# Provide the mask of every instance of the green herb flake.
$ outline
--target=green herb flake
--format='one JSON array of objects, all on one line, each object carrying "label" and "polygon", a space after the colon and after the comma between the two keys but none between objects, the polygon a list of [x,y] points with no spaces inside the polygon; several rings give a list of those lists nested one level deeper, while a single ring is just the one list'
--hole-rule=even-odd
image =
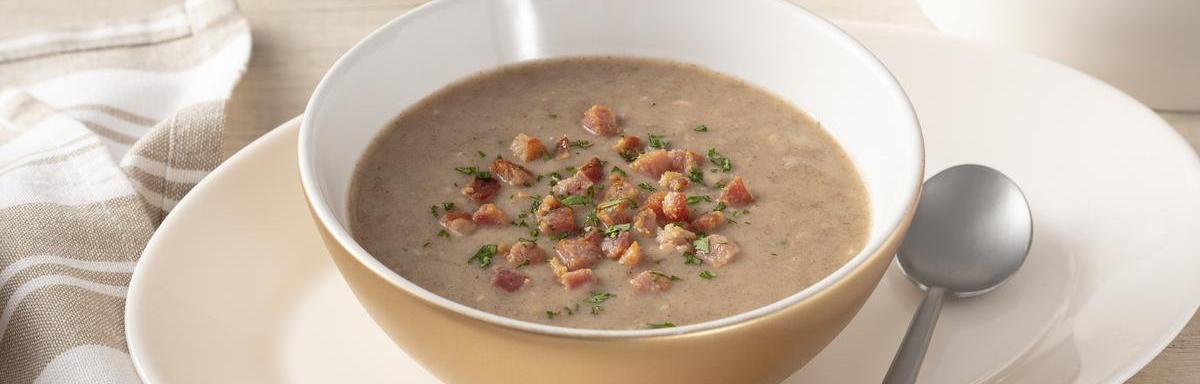
[{"label": "green herb flake", "polygon": [[724,201],[719,201],[713,209],[713,211],[722,211],[727,208],[727,207]]},{"label": "green herb flake", "polygon": [[561,314],[561,312],[559,311],[545,311],[545,313],[548,319],[553,319],[557,316]]},{"label": "green herb flake", "polygon": [[671,281],[680,281],[683,279],[675,275],[667,275],[667,274],[655,271],[651,271],[651,273],[657,276],[661,277],[666,278]]},{"label": "green herb flake", "polygon": [[485,244],[468,260],[468,264],[475,261],[479,263],[481,268],[485,268],[491,265],[493,257],[497,254],[498,248],[496,244]]},{"label": "green herb flake", "polygon": [[611,199],[600,203],[597,207],[598,210],[602,210],[614,207],[628,200],[629,199]]},{"label": "green herb flake", "polygon": [[571,234],[569,233],[563,232],[565,233],[552,234],[549,236],[550,240],[557,241],[567,238]]},{"label": "green herb flake", "polygon": [[686,200],[688,205],[692,205],[697,204],[701,202],[710,202],[712,201],[711,197],[704,195],[700,195],[698,196],[688,196]]},{"label": "green herb flake", "polygon": [[573,195],[563,198],[561,201],[562,204],[570,206],[573,205],[588,205],[592,203],[591,198],[585,196]]},{"label": "green herb flake", "polygon": [[490,172],[484,171],[478,171],[475,175],[475,177],[483,179],[488,179],[492,178],[492,174]]},{"label": "green herb flake", "polygon": [[628,175],[626,172],[617,166],[613,166],[610,171],[610,173],[622,176],[623,177]]},{"label": "green herb flake", "polygon": [[486,158],[486,154],[482,151],[477,151],[477,152],[481,159],[482,158]]},{"label": "green herb flake", "polygon": [[600,304],[611,298],[617,295],[606,292],[592,292],[590,296],[586,299],[584,301],[591,304]]},{"label": "green herb flake", "polygon": [[697,252],[702,252],[706,253],[710,252],[710,248],[709,239],[705,237],[693,241],[693,245]]},{"label": "green herb flake", "polygon": [[600,222],[595,212],[589,212],[585,217],[584,227],[593,227],[598,226]]},{"label": "green herb flake", "polygon": [[652,185],[646,182],[642,182],[638,184],[639,188],[648,192],[652,192],[656,191],[656,188]]},{"label": "green herb flake", "polygon": [[648,142],[650,147],[658,149],[665,149],[669,147],[670,142],[664,139],[665,137],[664,135],[660,135],[648,134]]},{"label": "green herb flake", "polygon": [[577,169],[576,167],[572,166],[568,166],[566,167],[565,167],[564,171],[569,174],[573,174],[576,173]]},{"label": "green herb flake", "polygon": [[535,195],[531,196],[532,201],[531,202],[531,206],[529,210],[530,213],[536,213],[536,212],[542,203],[542,197],[538,195]]},{"label": "green herb flake", "polygon": [[707,280],[711,280],[718,276],[714,273],[708,270],[704,270],[699,273],[700,277]]},{"label": "green herb flake", "polygon": [[570,143],[570,146],[575,148],[586,149],[591,147],[594,145],[592,142],[585,140],[575,140]]},{"label": "green herb flake", "polygon": [[437,205],[433,205],[432,204],[431,209],[432,216],[436,218],[440,216]]},{"label": "green herb flake", "polygon": [[621,232],[629,231],[631,228],[631,223],[625,223],[623,224],[618,224],[607,227],[604,232],[605,236],[611,237],[615,237]]},{"label": "green herb flake", "polygon": [[676,327],[676,325],[670,322],[663,322],[661,323],[647,323],[646,326],[648,329],[652,329],[669,328]]},{"label": "green herb flake", "polygon": [[577,302],[574,307],[574,308],[564,306],[563,309],[568,315],[573,316],[578,309],[579,309],[579,305]]},{"label": "green herb flake", "polygon": [[456,171],[465,175],[472,176],[476,175],[479,171],[478,167],[472,166],[466,167],[458,167],[454,168]]},{"label": "green herb flake", "polygon": [[694,252],[689,251],[684,254],[685,258],[685,264],[692,265],[698,265],[703,264],[702,260],[695,256]]},{"label": "green herb flake", "polygon": [[436,234],[438,237],[449,238],[450,236],[450,235],[445,229],[441,230]]},{"label": "green herb flake", "polygon": [[451,211],[455,209],[455,203],[451,202],[443,202],[442,205],[443,210],[447,212]]},{"label": "green herb flake", "polygon": [[552,172],[547,175],[549,179],[549,185],[552,186],[556,185],[558,182],[562,180],[562,175],[557,172]]},{"label": "green herb flake", "polygon": [[687,176],[691,181],[699,184],[704,185],[703,171],[698,168],[693,168],[689,170]]},{"label": "green herb flake", "polygon": [[530,236],[535,238],[539,236],[541,234],[540,229],[534,228],[536,229],[532,229],[529,233]]},{"label": "green herb flake", "polygon": [[698,132],[708,132],[708,128],[706,125],[702,124],[693,128],[693,131]]},{"label": "green herb flake", "polygon": [[599,305],[592,305],[591,308],[591,314],[594,315],[598,315],[603,311],[603,307]]},{"label": "green herb flake", "polygon": [[715,148],[710,148],[707,153],[708,159],[715,165],[724,172],[729,172],[732,167],[732,161],[721,154],[717,152]]}]

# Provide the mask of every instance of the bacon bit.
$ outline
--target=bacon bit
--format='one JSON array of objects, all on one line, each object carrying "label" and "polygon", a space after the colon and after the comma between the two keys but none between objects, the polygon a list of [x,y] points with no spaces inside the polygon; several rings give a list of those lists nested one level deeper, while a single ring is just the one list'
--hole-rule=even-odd
[{"label": "bacon bit", "polygon": [[585,175],[578,171],[576,174],[568,178],[561,180],[555,184],[552,190],[555,194],[562,195],[586,195],[588,188],[595,184]]},{"label": "bacon bit", "polygon": [[643,293],[656,293],[665,292],[671,288],[672,284],[671,278],[662,272],[648,270],[642,272],[628,282],[639,291]]},{"label": "bacon bit", "polygon": [[552,271],[556,277],[561,277],[568,272],[567,267],[560,261],[556,258],[550,258],[549,263],[552,269]]},{"label": "bacon bit", "polygon": [[515,186],[528,186],[533,185],[536,181],[536,176],[525,168],[515,163],[502,159],[496,159],[490,166],[491,173],[502,181]]},{"label": "bacon bit", "polygon": [[486,203],[491,201],[501,188],[501,184],[496,179],[490,178],[483,178],[475,177],[470,184],[462,189],[463,194],[472,200],[478,203]]},{"label": "bacon bit", "polygon": [[602,208],[597,208],[597,218],[606,226],[610,226],[620,224],[629,223],[632,219],[629,213],[629,200],[625,200],[612,206]]},{"label": "bacon bit", "polygon": [[671,161],[671,170],[678,172],[684,173],[688,172],[697,167],[703,167],[705,163],[705,158],[701,155],[690,150],[680,149],[676,149],[668,151],[668,156]]},{"label": "bacon bit", "polygon": [[603,200],[627,199],[635,202],[640,193],[638,187],[627,181],[621,176],[613,173],[609,178],[609,185],[605,190],[603,196]]},{"label": "bacon bit", "polygon": [[499,266],[493,268],[491,283],[494,286],[502,289],[510,293],[518,290],[529,280],[528,277],[507,267]]},{"label": "bacon bit", "polygon": [[527,241],[518,241],[511,247],[506,254],[506,259],[514,266],[520,265],[526,262],[533,264],[541,263],[546,261],[546,254],[536,243]]},{"label": "bacon bit", "polygon": [[594,183],[601,181],[603,174],[603,165],[601,160],[595,157],[592,158],[577,170],[577,174],[582,174],[587,177],[587,179]]},{"label": "bacon bit", "polygon": [[498,208],[495,204],[490,203],[481,205],[472,215],[472,219],[476,224],[487,225],[497,225],[507,223],[508,220],[504,212]]},{"label": "bacon bit", "polygon": [[668,221],[677,222],[687,222],[689,219],[689,211],[687,205],[687,196],[681,192],[669,192],[665,194],[662,204],[662,210]]},{"label": "bacon bit", "polygon": [[723,236],[714,234],[707,237],[708,247],[707,251],[703,249],[696,249],[696,256],[708,264],[714,267],[720,267],[730,262],[739,253],[740,249],[735,243]]},{"label": "bacon bit", "polygon": [[692,228],[700,232],[711,233],[721,226],[726,220],[725,215],[719,211],[711,211],[693,220],[691,223]]},{"label": "bacon bit", "polygon": [[577,229],[573,211],[570,207],[561,207],[550,210],[545,214],[540,216],[538,220],[538,227],[541,232],[548,235],[555,235],[572,232]]},{"label": "bacon bit", "polygon": [[672,170],[672,161],[666,150],[660,149],[655,150],[643,153],[634,160],[630,166],[631,169],[644,175],[652,177],[657,179],[666,171]]},{"label": "bacon bit", "polygon": [[753,202],[754,198],[748,190],[740,176],[735,176],[731,182],[727,185],[720,195],[719,200],[727,203],[732,206],[743,206]]},{"label": "bacon bit", "polygon": [[646,209],[648,209],[655,214],[656,221],[667,221],[666,216],[663,210],[663,204],[667,192],[662,191],[658,191],[647,196],[646,200],[643,202],[642,206]]},{"label": "bacon bit", "polygon": [[440,224],[451,233],[458,236],[462,236],[470,234],[474,232],[476,228],[475,224],[472,220],[472,215],[465,212],[447,212],[440,220]]},{"label": "bacon bit", "polygon": [[658,228],[657,223],[657,216],[650,208],[646,208],[639,211],[635,217],[633,223],[633,228],[644,236],[651,237],[655,236]]},{"label": "bacon bit", "polygon": [[510,147],[515,157],[525,162],[529,162],[541,158],[547,153],[547,149],[538,138],[532,137],[520,132],[514,139]]},{"label": "bacon bit", "polygon": [[681,253],[688,251],[692,248],[692,241],[696,239],[697,235],[685,229],[677,223],[672,223],[663,227],[658,233],[656,239],[661,250],[674,250]]},{"label": "bacon bit", "polygon": [[560,276],[560,281],[565,288],[572,289],[598,281],[592,270],[587,268],[583,268],[578,270],[567,272]]},{"label": "bacon bit", "polygon": [[555,247],[556,252],[559,260],[571,271],[589,267],[597,261],[603,259],[604,255],[600,245],[600,240],[602,237],[598,231],[592,231],[588,235],[579,238],[559,240]]},{"label": "bacon bit", "polygon": [[621,257],[623,252],[634,242],[632,236],[629,231],[624,231],[614,238],[606,238],[602,241],[601,248],[607,257],[611,259],[617,259]]},{"label": "bacon bit", "polygon": [[593,134],[601,136],[612,136],[621,133],[622,129],[617,124],[617,118],[616,113],[606,106],[597,104],[592,106],[583,113],[581,124],[585,130]]},{"label": "bacon bit", "polygon": [[612,147],[622,158],[628,161],[632,161],[645,151],[645,143],[638,136],[622,136]]},{"label": "bacon bit", "polygon": [[681,192],[685,190],[690,184],[688,177],[678,172],[672,171],[668,171],[663,173],[659,181],[661,187],[668,191]]},{"label": "bacon bit", "polygon": [[550,212],[555,209],[565,207],[554,195],[548,195],[543,198],[541,203],[538,207],[537,211],[535,212],[535,216],[540,219],[545,216]]},{"label": "bacon bit", "polygon": [[555,159],[562,160],[571,157],[571,142],[565,134],[561,139],[558,140],[555,146]]},{"label": "bacon bit", "polygon": [[643,256],[640,245],[634,240],[622,253],[618,260],[619,263],[628,267],[632,267],[639,264]]}]

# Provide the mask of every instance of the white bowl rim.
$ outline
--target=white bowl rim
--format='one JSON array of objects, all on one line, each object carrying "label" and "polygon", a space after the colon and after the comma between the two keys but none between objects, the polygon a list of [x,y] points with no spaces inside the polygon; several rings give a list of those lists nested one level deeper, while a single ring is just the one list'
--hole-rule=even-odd
[{"label": "white bowl rim", "polygon": [[[690,334],[722,328],[750,321],[782,310],[805,300],[839,282],[877,253],[886,241],[865,247],[853,258],[828,276],[796,293],[764,306],[733,315],[699,323],[667,328],[626,330],[588,329],[541,324],[497,315],[458,303],[431,292],[406,279],[386,266],[361,247],[338,221],[318,187],[313,157],[309,148],[315,141],[312,115],[306,112],[302,118],[298,143],[298,155],[301,184],[312,210],[326,230],[345,250],[374,273],[385,278],[391,283],[428,302],[471,318],[512,329],[539,334],[575,338],[605,339],[644,338]],[[796,16],[814,24],[851,52],[866,58],[872,72],[885,81],[890,93],[907,108],[909,121],[896,122],[898,129],[911,129],[917,174],[904,189],[911,212],[915,207],[924,175],[924,144],[919,122],[910,100],[894,76],[873,53],[846,32],[829,21],[798,5],[785,0],[759,0],[782,4]],[[435,0],[416,7],[373,31],[342,55],[326,73],[316,87],[306,107],[306,111],[311,111],[325,99],[331,75],[358,58],[368,47],[383,43],[382,35],[453,2],[474,0]],[[898,231],[907,212],[901,211],[887,218],[888,237],[893,236]]]}]

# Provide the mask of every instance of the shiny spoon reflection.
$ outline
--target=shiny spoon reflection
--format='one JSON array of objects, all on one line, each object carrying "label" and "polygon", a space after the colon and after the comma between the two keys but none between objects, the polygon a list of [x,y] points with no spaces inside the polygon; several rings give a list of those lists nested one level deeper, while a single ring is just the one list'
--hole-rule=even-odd
[{"label": "shiny spoon reflection", "polygon": [[1032,237],[1032,221],[1028,204],[1018,186],[1002,173],[991,168],[979,165],[960,165],[944,170],[926,181],[913,221],[897,256],[898,263],[907,277],[926,292],[926,296],[918,308],[890,368],[883,380],[884,384],[898,384],[915,382],[930,341],[945,296],[970,297],[986,293],[998,287],[1020,268],[1030,248]]}]

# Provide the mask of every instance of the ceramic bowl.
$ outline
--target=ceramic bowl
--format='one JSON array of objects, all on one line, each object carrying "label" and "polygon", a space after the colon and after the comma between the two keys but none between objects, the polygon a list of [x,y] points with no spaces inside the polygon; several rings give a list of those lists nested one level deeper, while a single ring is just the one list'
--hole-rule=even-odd
[{"label": "ceramic bowl", "polygon": [[[420,364],[448,383],[768,383],[781,381],[819,352],[853,317],[882,276],[910,221],[922,180],[923,148],[919,126],[906,95],[883,65],[867,50],[832,24],[792,4],[777,0],[604,0],[440,0],[420,7],[379,28],[340,59],[324,77],[311,99],[302,122],[299,143],[299,165],[304,192],[333,259],[360,302],[389,336]],[[818,283],[778,302],[727,318],[673,328],[649,330],[596,330],[565,328],[521,321],[486,313],[437,296],[393,272],[366,252],[347,231],[348,189],[356,163],[372,139],[403,109],[455,80],[511,62],[575,55],[624,55],[659,58],[697,64],[738,77],[767,90],[811,113],[835,136],[860,171],[870,195],[871,222],[867,246],[842,267]]]}]

